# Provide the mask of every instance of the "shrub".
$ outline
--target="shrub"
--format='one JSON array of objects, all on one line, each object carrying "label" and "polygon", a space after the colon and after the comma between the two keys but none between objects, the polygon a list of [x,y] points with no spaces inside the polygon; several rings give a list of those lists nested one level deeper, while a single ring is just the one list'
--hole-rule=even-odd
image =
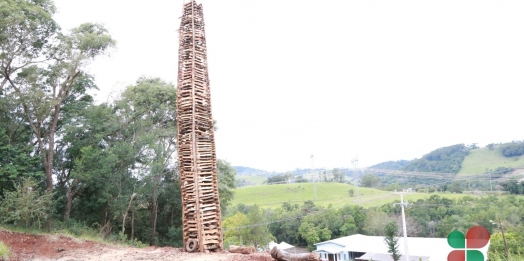
[{"label": "shrub", "polygon": [[2,242],[0,240],[0,261],[8,260],[11,253],[9,247]]},{"label": "shrub", "polygon": [[37,225],[38,229],[47,218],[49,211],[48,212],[52,199],[52,193],[45,192],[41,193],[38,188],[36,181],[30,178],[24,178],[21,183],[16,185],[16,191],[5,192],[5,196],[0,205],[0,221],[17,225],[19,221],[24,224],[26,228],[32,225]]}]

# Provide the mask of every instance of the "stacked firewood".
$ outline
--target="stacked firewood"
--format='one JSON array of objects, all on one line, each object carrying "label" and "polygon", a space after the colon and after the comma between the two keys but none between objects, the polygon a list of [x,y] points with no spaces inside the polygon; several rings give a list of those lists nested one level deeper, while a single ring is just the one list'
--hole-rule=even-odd
[{"label": "stacked firewood", "polygon": [[220,205],[218,191],[213,119],[211,112],[211,101],[207,65],[207,56],[202,5],[193,0],[184,5],[179,32],[180,36],[177,99],[178,151],[183,209],[183,238],[186,250],[190,252],[197,251],[203,252],[208,250],[217,251],[223,248]]}]

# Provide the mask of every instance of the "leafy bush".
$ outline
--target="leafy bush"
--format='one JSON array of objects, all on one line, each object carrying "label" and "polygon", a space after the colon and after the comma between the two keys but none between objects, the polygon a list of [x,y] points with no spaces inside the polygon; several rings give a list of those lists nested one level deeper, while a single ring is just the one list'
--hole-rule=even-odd
[{"label": "leafy bush", "polygon": [[16,184],[16,191],[6,192],[5,197],[0,205],[0,222],[17,225],[19,221],[24,224],[27,229],[30,226],[36,226],[40,229],[42,223],[48,218],[49,211],[49,207],[51,203],[53,194],[48,192],[40,192],[38,188],[38,183],[34,180],[30,178],[24,178],[21,184]]},{"label": "leafy bush", "polygon": [[0,261],[8,260],[11,253],[9,247],[2,242],[0,240]]}]

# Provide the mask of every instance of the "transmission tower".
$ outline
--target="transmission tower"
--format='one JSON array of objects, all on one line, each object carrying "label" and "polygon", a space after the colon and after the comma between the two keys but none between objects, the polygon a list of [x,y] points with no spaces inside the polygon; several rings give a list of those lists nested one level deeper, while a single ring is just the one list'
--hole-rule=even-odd
[{"label": "transmission tower", "polygon": [[179,59],[177,91],[178,154],[183,212],[183,240],[186,251],[191,252],[198,251],[203,252],[207,250],[216,251],[223,249],[223,243],[220,205],[219,201],[213,119],[211,112],[211,102],[207,64],[207,54],[202,5],[193,0],[188,3],[184,3],[179,32]]}]

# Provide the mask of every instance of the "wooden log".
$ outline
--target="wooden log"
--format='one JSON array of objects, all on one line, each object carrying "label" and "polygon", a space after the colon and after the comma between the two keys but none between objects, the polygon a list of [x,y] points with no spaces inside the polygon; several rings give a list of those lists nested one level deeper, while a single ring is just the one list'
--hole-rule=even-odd
[{"label": "wooden log", "polygon": [[320,261],[320,256],[316,253],[305,253],[293,254],[280,250],[276,245],[271,251],[271,257],[278,261]]},{"label": "wooden log", "polygon": [[235,253],[248,254],[255,253],[256,251],[254,247],[252,246],[247,247],[241,246],[230,245],[228,251],[231,253]]}]

